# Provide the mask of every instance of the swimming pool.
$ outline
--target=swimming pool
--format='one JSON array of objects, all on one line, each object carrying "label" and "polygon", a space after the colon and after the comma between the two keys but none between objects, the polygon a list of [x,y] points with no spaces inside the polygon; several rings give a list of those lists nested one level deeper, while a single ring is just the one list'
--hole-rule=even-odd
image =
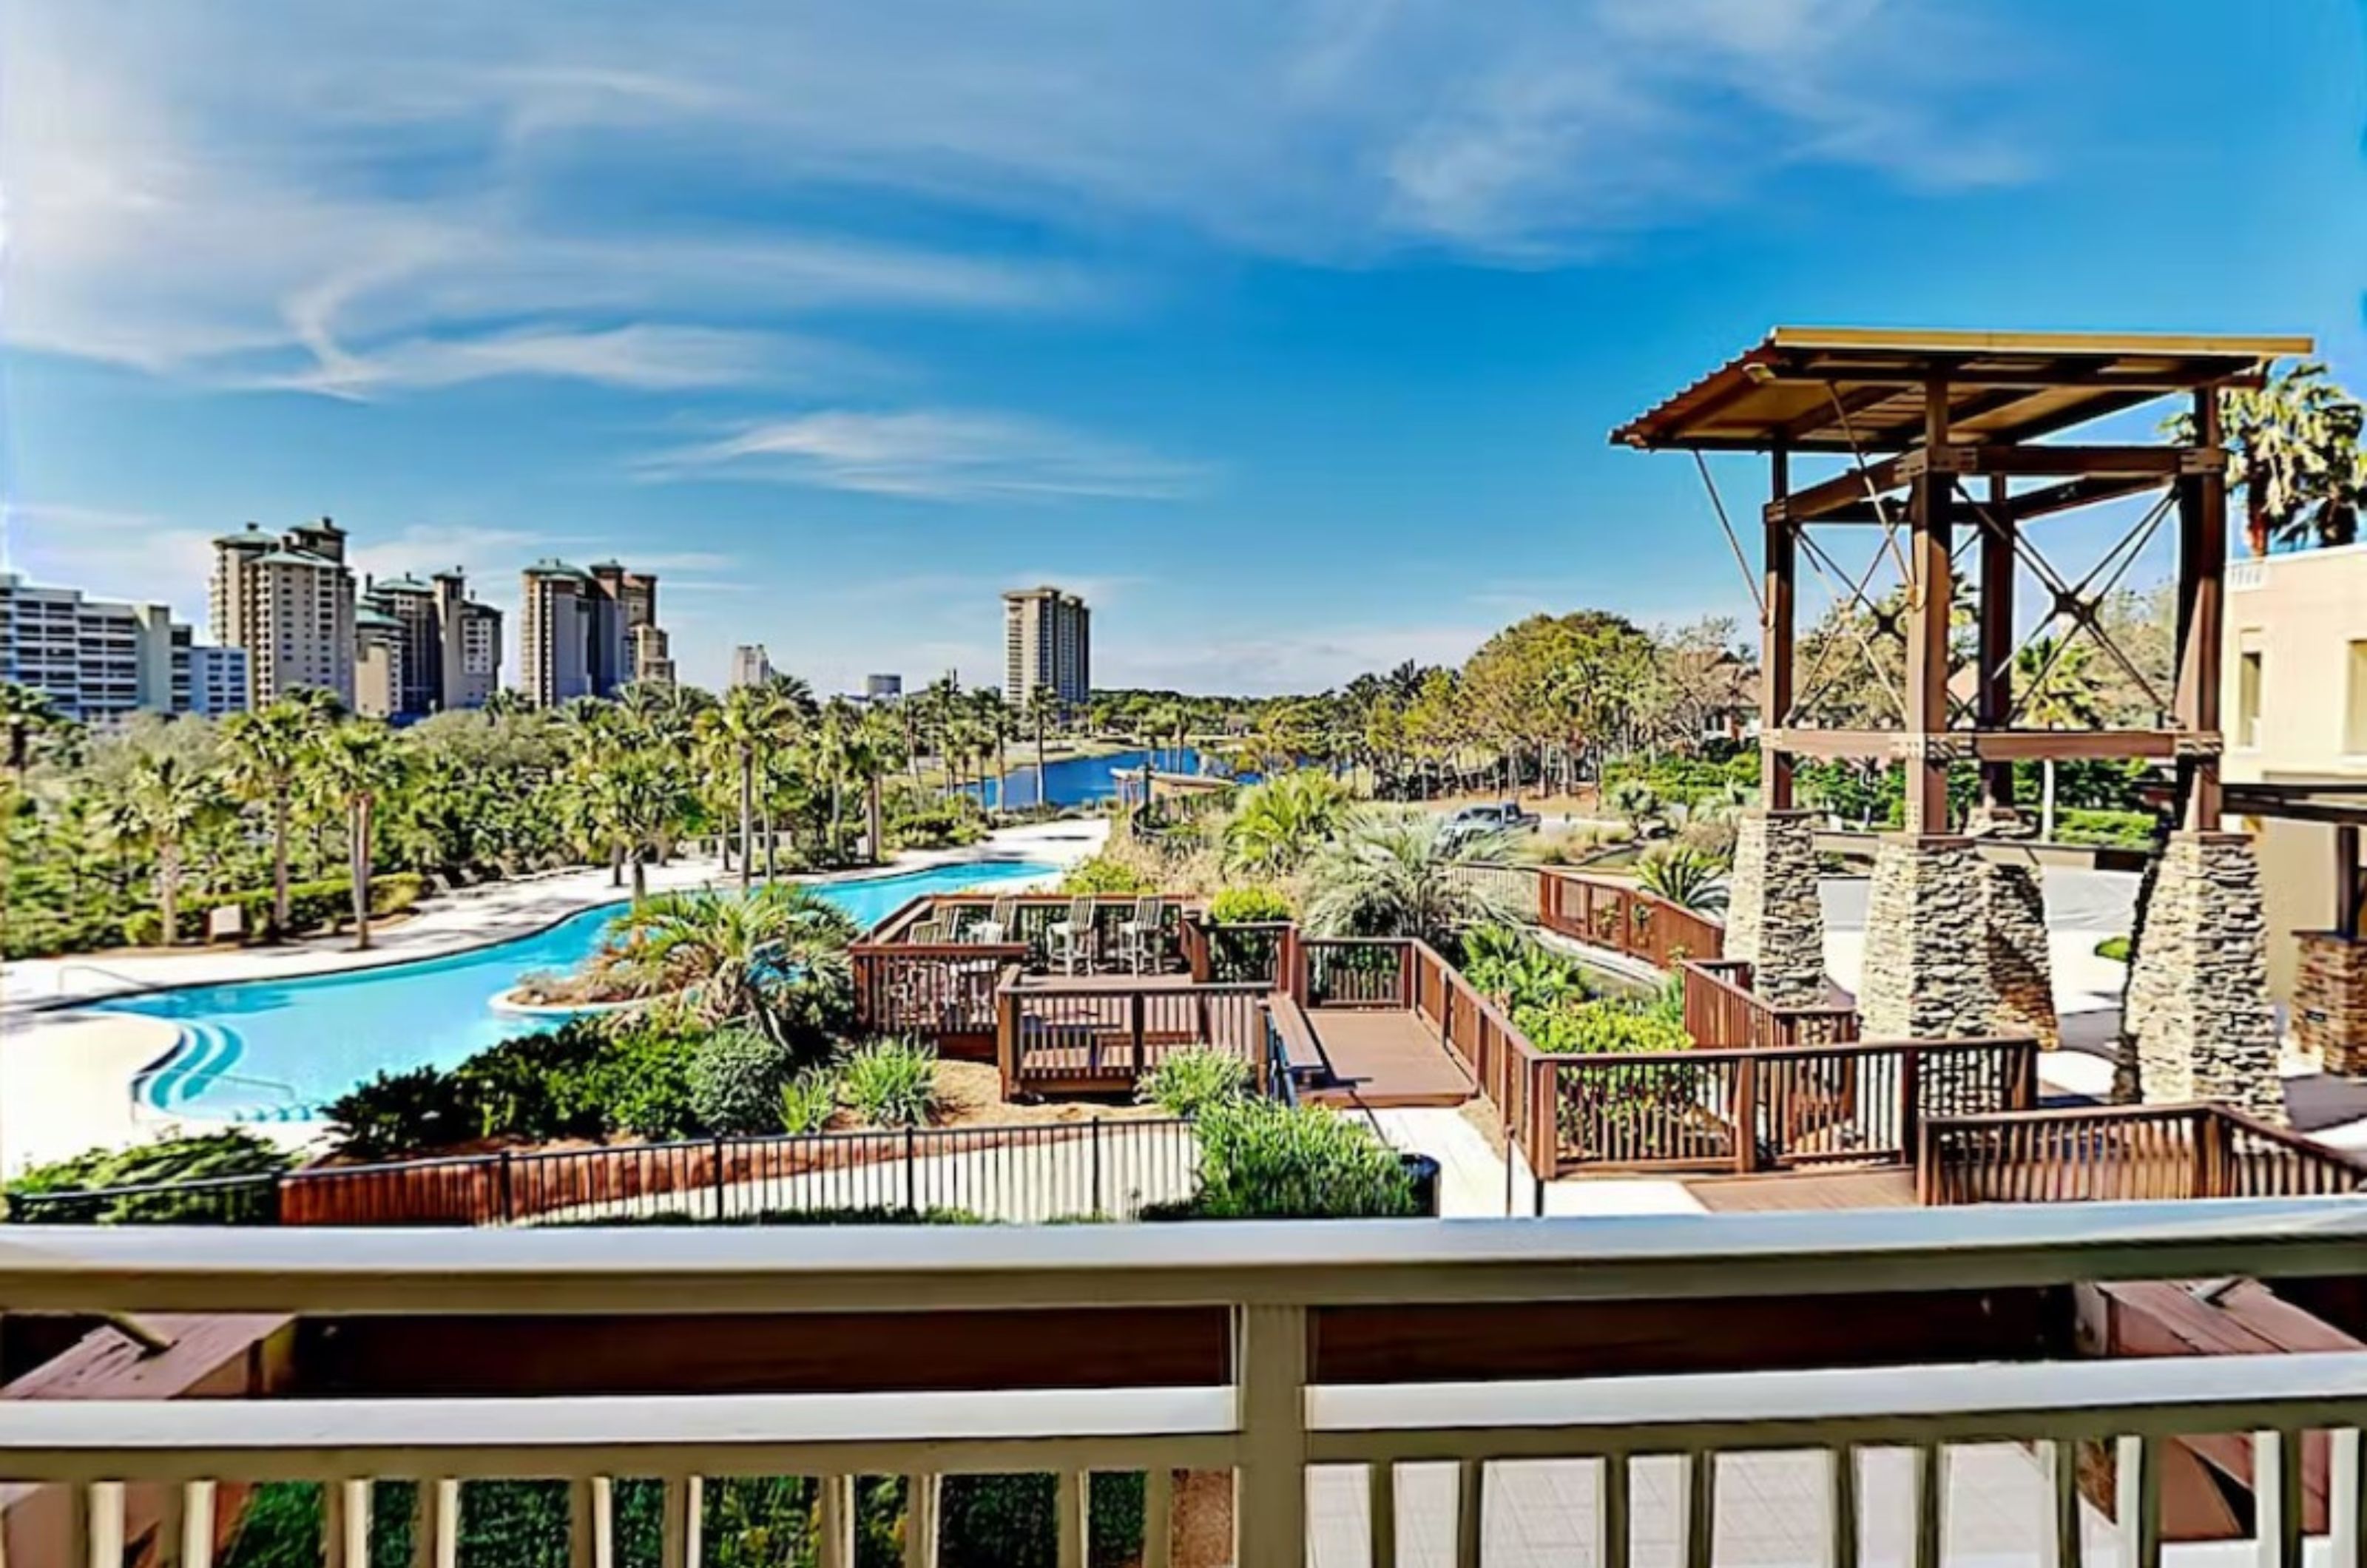
[{"label": "swimming pool", "polygon": [[[279,980],[259,979],[148,993],[93,1003],[92,1009],[170,1020],[181,1032],[174,1048],[136,1079],[132,1094],[147,1109],[188,1117],[234,1121],[303,1121],[318,1116],[319,1107],[380,1072],[450,1066],[486,1047],[535,1027],[531,1020],[495,1012],[490,1004],[528,973],[571,970],[596,950],[606,924],[625,906],[621,900],[581,911],[538,933],[459,953],[362,970]],[[866,929],[915,896],[1046,876],[1058,868],[1033,862],[981,861],[813,886]]]}]

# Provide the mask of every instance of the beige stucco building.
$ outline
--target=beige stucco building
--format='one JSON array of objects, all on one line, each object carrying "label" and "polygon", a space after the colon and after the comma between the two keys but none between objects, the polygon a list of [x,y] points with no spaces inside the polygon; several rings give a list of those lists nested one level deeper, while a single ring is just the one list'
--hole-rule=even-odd
[{"label": "beige stucco building", "polygon": [[[2226,748],[2222,774],[2229,784],[2367,783],[2367,544],[2299,551],[2230,562],[2226,578],[2226,638],[2223,701]],[[2295,932],[2327,929],[2335,920],[2334,828],[2314,822],[2246,820],[2259,834],[2269,930],[2271,989],[2281,1001],[2291,1002],[2297,968]]]}]

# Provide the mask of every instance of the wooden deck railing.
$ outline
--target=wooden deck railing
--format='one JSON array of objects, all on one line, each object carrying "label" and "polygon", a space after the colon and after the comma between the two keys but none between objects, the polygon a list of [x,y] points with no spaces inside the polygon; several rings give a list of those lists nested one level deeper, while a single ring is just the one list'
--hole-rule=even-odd
[{"label": "wooden deck railing", "polygon": [[1716,959],[1723,955],[1724,928],[1715,920],[1636,887],[1548,869],[1539,875],[1538,923],[1559,934],[1639,959],[1667,972],[1685,959]]},{"label": "wooden deck railing", "polygon": [[1809,1007],[1776,1007],[1752,991],[1753,966],[1742,960],[1687,960],[1682,964],[1684,1029],[1699,1046],[1710,1047],[1794,1047],[1840,1043],[1860,1039],[1861,1021],[1854,1007],[1842,1002]]},{"label": "wooden deck railing", "polygon": [[2322,1145],[2223,1105],[2201,1104],[2066,1108],[2014,1116],[1965,1115],[1936,1118],[1928,1125],[1918,1169],[1918,1200],[1932,1207],[1971,1203],[2317,1196],[2367,1191],[2367,1158]]},{"label": "wooden deck railing", "polygon": [[1308,1008],[1365,1008],[1404,1010],[1412,1006],[1412,968],[1415,942],[1399,938],[1321,938],[1300,936],[1295,945],[1297,960],[1295,993]]},{"label": "wooden deck railing", "polygon": [[1550,1175],[1612,1172],[1756,1172],[1844,1164],[1912,1165],[1922,1144],[1925,1125],[1934,1117],[2029,1110],[2036,1099],[2036,1043],[2026,1038],[1920,1042],[1858,1042],[1822,1047],[1772,1047],[1548,1057],[1556,1135]]},{"label": "wooden deck railing", "polygon": [[1272,988],[1263,983],[1182,986],[1146,979],[1138,984],[1107,980],[1089,985],[1012,975],[997,990],[997,1055],[1005,1099],[1030,1093],[1128,1093],[1172,1053],[1206,1046],[1233,1055],[1251,1064],[1261,1092],[1265,1089],[1269,1055],[1263,1004]]},{"label": "wooden deck railing", "polygon": [[1297,928],[1291,920],[1215,922],[1188,918],[1180,928],[1180,943],[1188,971],[1196,981],[1228,983],[1261,981],[1276,989],[1285,988],[1285,979],[1293,958],[1292,946]]}]

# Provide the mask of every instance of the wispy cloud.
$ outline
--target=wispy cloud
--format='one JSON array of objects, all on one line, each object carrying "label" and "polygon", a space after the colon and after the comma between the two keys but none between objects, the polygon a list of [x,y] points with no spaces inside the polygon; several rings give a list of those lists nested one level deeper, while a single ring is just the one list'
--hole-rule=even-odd
[{"label": "wispy cloud", "polygon": [[752,425],[725,437],[655,454],[640,466],[651,478],[739,477],[933,501],[1078,497],[1172,499],[1198,491],[1209,477],[1206,468],[1164,458],[1050,423],[1003,413],[947,410],[882,412],[825,410]]},{"label": "wispy cloud", "polygon": [[[514,375],[563,376],[663,392],[733,383],[765,368],[735,333],[841,311],[1070,310],[1113,288],[1098,242],[1064,252],[1057,237],[1144,223],[1293,260],[1360,263],[1410,248],[1523,264],[1581,254],[1608,235],[1757,198],[1793,166],[1851,166],[1912,186],[1996,182],[2031,172],[2016,130],[2030,55],[1985,35],[1980,18],[1897,0],[1234,0],[1116,12],[1096,0],[995,8],[957,0],[644,8],[444,0],[369,8],[236,0],[142,10],[140,26],[77,0],[23,0],[0,11],[0,182],[8,191],[9,334],[18,344],[174,373],[351,395]],[[957,225],[884,230],[849,220],[848,193],[1026,220],[1054,243],[1000,254]]]}]

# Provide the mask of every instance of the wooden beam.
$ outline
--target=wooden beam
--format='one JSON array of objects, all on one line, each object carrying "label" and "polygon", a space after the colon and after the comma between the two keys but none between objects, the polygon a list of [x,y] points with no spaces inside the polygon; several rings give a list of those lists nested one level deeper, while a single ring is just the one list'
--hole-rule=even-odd
[{"label": "wooden beam", "polygon": [[[1976,655],[1977,665],[1975,706],[1976,723],[1983,729],[2002,729],[2010,720],[2014,646],[2015,532],[2018,524],[2010,508],[2006,476],[1989,476],[1988,516],[1978,522],[1978,621]],[[2011,762],[1986,761],[1981,768],[1982,803],[1992,809],[2010,808],[2014,801]]]},{"label": "wooden beam", "polygon": [[[2174,729],[2043,730],[2024,729],[1989,731],[1957,729],[1942,732],[1937,739],[1952,754],[1977,761],[2167,759],[2176,755],[2181,740],[2204,741]],[[1897,730],[1795,728],[1762,736],[1762,745],[1781,750],[1793,756],[1834,760],[1896,761],[1912,750],[1908,731]]]},{"label": "wooden beam", "polygon": [[[1762,656],[1761,670],[1762,733],[1780,729],[1790,719],[1795,690],[1796,540],[1794,524],[1779,516],[1764,523]],[[1761,748],[1761,805],[1770,811],[1793,808],[1795,768],[1792,758],[1780,750]],[[1788,489],[1788,453],[1780,446],[1771,456],[1771,493],[1779,503]]]},{"label": "wooden beam", "polygon": [[[2219,465],[2182,473],[2179,484],[2180,541],[2178,573],[2178,682],[2172,707],[2178,726],[2188,730],[2216,733],[2220,727],[2224,576],[2226,558],[2225,477],[2220,400],[2214,389],[2196,392],[2193,410],[2198,449],[2219,457]],[[2217,830],[2222,811],[2218,759],[2215,752],[2180,759],[2180,822],[2191,830]]]},{"label": "wooden beam", "polygon": [[1769,502],[1767,514],[1796,523],[1818,520],[1827,513],[1867,502],[1870,491],[1886,494],[1900,489],[1907,482],[1900,471],[1909,454],[1903,454],[1830,478]]},{"label": "wooden beam", "polygon": [[1906,615],[1906,722],[1912,754],[1908,758],[1904,828],[1908,834],[1940,834],[1947,829],[1947,754],[1935,745],[1949,722],[1950,622],[1953,596],[1953,479],[1935,459],[1949,444],[1948,383],[1936,378],[1926,389],[1924,464],[1914,479],[1910,501],[1911,531],[1908,550],[1912,576]]},{"label": "wooden beam", "polygon": [[[2005,513],[2020,523],[2109,501],[2158,490],[2165,481],[2160,475],[2084,477],[2009,497]],[[1820,525],[1876,524],[1884,520],[1870,503],[1864,502],[1822,513],[1814,520]]]}]

